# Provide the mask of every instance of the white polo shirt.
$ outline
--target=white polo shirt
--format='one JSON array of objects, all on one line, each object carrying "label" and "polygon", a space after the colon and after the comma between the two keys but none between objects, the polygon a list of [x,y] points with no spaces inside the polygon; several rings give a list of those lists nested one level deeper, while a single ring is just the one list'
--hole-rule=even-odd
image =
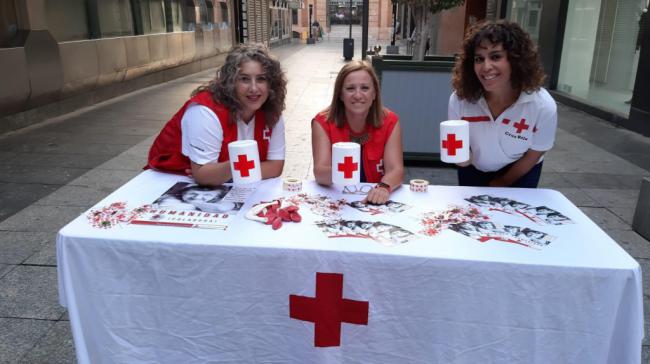
[{"label": "white polo shirt", "polygon": [[[212,110],[205,106],[197,104],[192,104],[186,110],[181,121],[182,141],[182,154],[188,157],[192,162],[202,165],[210,163],[217,163],[220,153],[223,140],[223,131],[217,115]],[[267,160],[285,160],[285,129],[282,115],[272,130],[267,157]],[[237,140],[254,140],[255,118],[246,123],[241,120],[237,120]]]},{"label": "white polo shirt", "polygon": [[[484,172],[496,171],[513,162],[518,160],[530,149],[537,151],[547,151],[551,149],[554,143],[557,124],[557,107],[555,101],[545,89],[530,93],[521,93],[517,101],[502,113],[497,119],[493,119],[486,101],[483,96],[475,103],[459,99],[454,91],[450,98],[448,108],[448,119],[453,120],[468,120],[470,128],[470,140],[471,162],[474,167]],[[542,156],[538,162],[544,160]]]}]

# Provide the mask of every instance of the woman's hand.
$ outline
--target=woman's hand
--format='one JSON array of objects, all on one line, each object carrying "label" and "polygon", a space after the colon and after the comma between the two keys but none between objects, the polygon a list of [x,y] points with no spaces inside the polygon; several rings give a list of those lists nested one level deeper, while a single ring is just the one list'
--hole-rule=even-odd
[{"label": "woman's hand", "polygon": [[365,201],[371,204],[375,204],[379,205],[384,204],[389,200],[390,193],[388,189],[381,187],[375,187],[369,191],[364,201]]}]

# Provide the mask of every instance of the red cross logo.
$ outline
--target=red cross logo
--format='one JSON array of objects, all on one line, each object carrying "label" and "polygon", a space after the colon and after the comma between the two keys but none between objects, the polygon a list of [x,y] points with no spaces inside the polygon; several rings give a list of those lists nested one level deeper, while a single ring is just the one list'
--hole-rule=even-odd
[{"label": "red cross logo", "polygon": [[255,168],[255,165],[254,160],[248,160],[246,155],[244,154],[240,154],[242,155],[238,155],[238,161],[234,163],[234,169],[238,171],[240,171],[241,176],[244,177],[248,177],[251,175],[250,174],[249,170]]},{"label": "red cross logo", "polygon": [[519,134],[523,131],[521,130],[525,130],[529,129],[529,125],[525,123],[525,119],[522,118],[519,122],[513,124],[513,125],[517,130],[517,134]]},{"label": "red cross logo", "polygon": [[376,169],[377,172],[383,175],[384,174],[384,170],[383,159],[380,159],[380,162],[377,164]]},{"label": "red cross logo", "polygon": [[314,323],[314,347],[323,347],[340,346],[341,323],[345,323],[361,325],[368,325],[369,302],[352,300],[343,298],[343,274],[337,273],[324,273],[316,272],[316,282],[315,297],[309,297],[294,295],[290,295],[289,299],[290,313],[291,318]]},{"label": "red cross logo", "polygon": [[357,170],[358,168],[358,163],[353,163],[353,159],[351,156],[348,156],[344,157],[344,163],[338,163],[338,171],[344,173],[344,178],[352,178],[353,174],[353,172]]},{"label": "red cross logo", "polygon": [[455,134],[450,132],[447,136],[447,140],[443,140],[442,143],[442,148],[448,150],[448,155],[451,156],[455,156],[456,154],[456,149],[462,148],[463,146],[463,141],[461,140],[456,140]]},{"label": "red cross logo", "polygon": [[263,131],[263,139],[268,140],[270,140],[271,136],[271,130],[270,130],[267,125]]}]

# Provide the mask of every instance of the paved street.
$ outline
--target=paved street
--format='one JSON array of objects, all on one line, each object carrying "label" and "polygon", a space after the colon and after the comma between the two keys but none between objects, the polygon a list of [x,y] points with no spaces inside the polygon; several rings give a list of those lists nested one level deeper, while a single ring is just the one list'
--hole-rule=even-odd
[{"label": "paved street", "polygon": [[[153,139],[162,126],[186,99],[192,90],[213,77],[214,69],[145,89],[0,137],[0,363],[75,363],[73,345],[66,310],[58,304],[55,242],[56,232],[68,222],[139,173],[146,160],[146,154]],[[640,263],[644,276],[646,328],[650,311],[650,243],[630,229],[642,177],[650,177],[650,139],[610,124],[564,105],[559,105],[559,126],[555,148],[547,154],[540,187],[556,189],[564,194]],[[310,119],[330,102],[334,80],[343,63],[341,40],[325,40],[314,45],[294,44],[272,50],[280,59],[290,81],[285,113],[287,148],[284,176],[312,179],[311,163]],[[424,178],[434,184],[455,185],[456,181],[455,169],[419,165],[408,166],[405,179]],[[650,345],[644,346],[644,362],[650,363]],[[361,55],[358,40],[355,56]]]}]

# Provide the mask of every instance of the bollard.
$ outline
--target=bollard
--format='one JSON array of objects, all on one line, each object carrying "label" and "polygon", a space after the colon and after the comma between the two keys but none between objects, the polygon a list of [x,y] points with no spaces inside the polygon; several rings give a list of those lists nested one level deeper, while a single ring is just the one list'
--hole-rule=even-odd
[{"label": "bollard", "polygon": [[636,208],[633,219],[632,228],[647,240],[650,240],[650,178],[644,177],[642,181]]}]

